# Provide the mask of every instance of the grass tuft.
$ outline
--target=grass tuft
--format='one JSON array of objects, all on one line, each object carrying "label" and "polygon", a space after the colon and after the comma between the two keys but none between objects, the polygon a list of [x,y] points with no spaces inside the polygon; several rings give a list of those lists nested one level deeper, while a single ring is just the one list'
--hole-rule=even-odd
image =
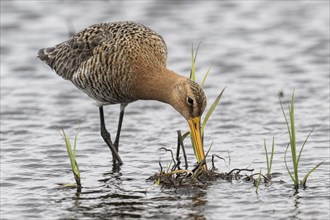
[{"label": "grass tuft", "polygon": [[[69,157],[72,170],[76,183],[77,188],[81,188],[81,184],[80,173],[79,167],[76,158],[76,146],[79,129],[78,130],[75,136],[74,140],[73,149],[71,143],[71,142],[69,138],[66,134],[64,130],[62,128],[62,132],[61,135],[65,142],[67,151]],[[73,185],[71,184],[66,184],[71,186]]]},{"label": "grass tuft", "polygon": [[[296,136],[295,129],[294,108],[294,89],[293,91],[290,105],[288,106],[289,112],[289,121],[284,110],[283,105],[280,98],[281,97],[279,94],[279,99],[283,115],[286,123],[290,141],[285,151],[284,158],[285,165],[289,175],[293,181],[295,189],[299,188],[299,183],[301,183],[301,185],[305,187],[306,185],[307,180],[310,174],[315,171],[315,169],[321,165],[324,161],[318,164],[313,168],[306,174],[301,182],[299,182],[299,162],[304,148],[307,141],[314,129],[311,130],[303,143],[298,155],[297,157],[297,149]],[[293,168],[293,172],[288,168],[286,157],[289,146],[290,146],[292,161]]]},{"label": "grass tuft", "polygon": [[258,192],[261,181],[261,175],[262,177],[261,170],[262,169],[260,169],[257,181],[256,182],[256,190],[255,191],[258,196]]},{"label": "grass tuft", "polygon": [[[201,130],[202,140],[204,140],[204,129],[211,116],[218,105],[222,96],[223,93],[226,87],[225,87],[216,98],[206,113],[204,118],[201,124]],[[201,43],[199,43],[195,52],[192,44],[191,63],[190,79],[196,82],[197,82],[196,77],[196,60],[200,46]],[[210,67],[205,74],[202,81],[199,85],[202,87],[204,86],[208,75],[211,69]],[[191,142],[194,152],[196,152],[195,144],[192,138],[190,138],[191,140]],[[190,136],[190,132],[188,131],[182,136],[182,140],[184,140],[189,134]],[[195,154],[195,155],[197,159],[196,153]]]},{"label": "grass tuft", "polygon": [[195,67],[197,56],[200,46],[201,43],[199,43],[197,47],[196,52],[194,52],[194,48],[192,44],[192,48],[191,61],[191,69],[190,76],[189,78],[194,81],[196,81],[196,76]]},{"label": "grass tuft", "polygon": [[266,144],[266,140],[264,140],[264,147],[266,159],[267,167],[267,177],[270,178],[271,178],[271,172],[273,160],[274,152],[274,137],[273,135],[272,146],[272,150],[270,156],[270,160],[269,158]]}]

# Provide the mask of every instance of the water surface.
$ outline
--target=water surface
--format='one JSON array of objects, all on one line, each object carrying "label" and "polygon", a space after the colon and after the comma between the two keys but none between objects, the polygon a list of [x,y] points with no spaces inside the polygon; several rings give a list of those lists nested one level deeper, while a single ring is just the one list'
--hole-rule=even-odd
[{"label": "water surface", "polygon": [[[209,219],[328,219],[330,194],[329,155],[329,1],[246,1],[181,1],[175,4],[156,1],[127,1],[121,2],[103,1],[18,1],[1,1],[1,219],[110,219],[114,218]],[[99,134],[98,109],[88,97],[79,91],[69,82],[62,79],[36,58],[38,49],[59,43],[67,39],[70,31],[77,31],[91,24],[120,20],[133,20],[151,27],[163,36],[167,43],[169,52],[168,67],[182,74],[189,75],[191,46],[202,42],[197,62],[199,78],[212,66],[205,90],[210,104],[223,87],[227,86],[220,106],[215,112],[206,128],[206,147],[213,142],[212,152],[227,159],[225,164],[221,159],[215,163],[222,173],[234,168],[252,168],[266,172],[263,144],[264,138],[271,146],[271,138],[275,136],[275,151],[273,171],[281,174],[270,187],[261,186],[257,195],[252,184],[239,181],[235,182],[217,181],[205,189],[177,190],[167,190],[144,180],[159,169],[158,162],[160,158],[164,165],[169,162],[169,155],[157,150],[163,146],[176,150],[176,129],[185,131],[188,127],[184,119],[169,106],[158,102],[146,101],[137,102],[128,106],[123,126],[120,151],[124,164],[119,172],[113,172],[110,152]],[[296,96],[296,116],[297,136],[300,146],[311,128],[316,127],[304,151],[300,162],[302,175],[319,162],[326,161],[308,180],[308,187],[295,192],[283,162],[283,156],[288,138],[277,95],[280,90],[284,93],[283,102],[288,103],[294,88]],[[56,184],[74,182],[63,140],[58,132],[62,127],[73,137],[78,123],[80,127],[77,158],[81,170],[83,189],[79,195],[72,189],[59,189]],[[119,106],[105,107],[107,127],[115,135]],[[189,162],[194,161],[193,152],[186,142]]]}]

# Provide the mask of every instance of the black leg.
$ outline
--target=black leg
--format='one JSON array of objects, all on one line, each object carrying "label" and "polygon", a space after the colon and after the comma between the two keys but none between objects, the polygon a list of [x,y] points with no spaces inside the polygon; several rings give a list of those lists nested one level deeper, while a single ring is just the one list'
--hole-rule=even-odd
[{"label": "black leg", "polygon": [[111,138],[110,134],[107,130],[105,126],[104,115],[103,110],[103,106],[100,106],[99,109],[100,117],[101,131],[101,135],[104,140],[110,149],[111,150],[114,162],[117,161],[118,161],[119,164],[123,164],[123,163],[117,151],[115,146],[113,144],[111,140]]},{"label": "black leg", "polygon": [[125,107],[128,105],[126,104],[121,104],[120,107],[120,113],[119,118],[117,131],[116,138],[114,144],[116,148],[117,152],[119,152],[119,142],[120,136],[122,125],[125,109]]}]

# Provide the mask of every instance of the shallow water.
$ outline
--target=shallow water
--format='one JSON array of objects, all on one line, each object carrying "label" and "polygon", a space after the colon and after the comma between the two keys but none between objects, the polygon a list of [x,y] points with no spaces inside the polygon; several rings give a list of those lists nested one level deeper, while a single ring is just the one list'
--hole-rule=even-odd
[{"label": "shallow water", "polygon": [[[329,1],[292,1],[286,2],[244,1],[184,1],[174,4],[151,1],[123,2],[101,1],[44,1],[1,1],[1,219],[111,219],[115,218],[186,219],[265,219],[328,219],[330,215],[329,134]],[[220,160],[215,163],[222,173],[234,168],[252,168],[266,172],[263,142],[265,138],[270,148],[272,136],[275,136],[275,151],[273,171],[281,174],[270,187],[261,186],[257,195],[252,184],[239,181],[235,182],[217,181],[205,189],[175,190],[166,190],[145,180],[159,169],[158,162],[160,158],[165,166],[170,156],[157,149],[163,146],[176,150],[176,130],[189,128],[183,118],[170,107],[162,103],[149,101],[137,102],[128,106],[123,126],[120,151],[124,164],[119,172],[112,172],[111,155],[99,134],[98,109],[88,97],[58,76],[36,58],[38,49],[54,45],[67,39],[70,30],[77,31],[91,24],[118,20],[134,20],[151,27],[163,36],[167,43],[169,52],[169,67],[185,75],[189,74],[191,44],[202,42],[197,62],[199,78],[212,66],[205,90],[210,104],[223,87],[227,86],[221,102],[206,128],[206,147],[213,142],[212,152],[227,159],[226,164]],[[311,128],[316,127],[306,146],[301,159],[301,176],[322,160],[326,162],[309,177],[307,188],[294,191],[283,162],[283,154],[288,141],[288,137],[277,95],[280,90],[284,93],[283,101],[288,102],[295,88],[297,136],[300,146]],[[79,195],[74,189],[59,189],[56,184],[74,182],[65,147],[58,130],[62,127],[73,137],[78,123],[81,127],[78,139],[78,159],[84,188]],[[115,135],[119,106],[110,106],[105,108],[107,125]],[[186,142],[190,164],[194,160],[192,151]]]}]

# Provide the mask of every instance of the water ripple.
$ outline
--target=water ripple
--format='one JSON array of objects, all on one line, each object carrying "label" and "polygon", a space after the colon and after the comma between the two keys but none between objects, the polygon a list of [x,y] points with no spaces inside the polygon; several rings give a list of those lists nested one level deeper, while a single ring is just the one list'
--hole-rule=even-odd
[{"label": "water ripple", "polygon": [[[43,1],[3,1],[1,9],[2,20],[1,27],[1,201],[1,218],[6,219],[107,219],[111,218],[178,219],[265,219],[285,219],[289,218],[306,219],[325,219],[329,218],[329,156],[329,3],[325,1],[280,2],[258,1],[251,2],[233,1],[182,1],[174,3],[154,1],[144,2],[121,1],[82,2],[72,10],[72,1]],[[150,26],[162,35],[167,42],[168,50],[169,68],[188,75],[190,71],[191,44],[202,42],[197,61],[198,81],[211,65],[213,67],[204,87],[209,106],[222,89],[227,86],[220,105],[215,111],[205,129],[205,144],[210,145],[213,141],[212,153],[224,157],[227,161],[215,160],[220,171],[227,172],[233,168],[250,167],[266,171],[263,144],[264,138],[270,147],[273,135],[275,139],[275,151],[273,169],[278,175],[271,186],[260,186],[258,196],[253,185],[242,181],[217,181],[206,189],[189,189],[167,190],[144,180],[159,170],[159,160],[165,166],[170,163],[169,154],[159,151],[160,146],[176,150],[176,130],[186,131],[188,127],[184,119],[169,106],[159,102],[143,101],[130,104],[126,111],[119,150],[124,163],[120,170],[112,169],[111,152],[100,137],[98,109],[91,100],[36,59],[38,49],[66,40],[72,26],[76,32],[87,25],[117,20],[134,20]],[[283,156],[288,140],[285,123],[278,100],[277,93],[281,90],[284,107],[289,103],[294,87],[296,96],[296,118],[298,143],[300,147],[311,128],[315,128],[301,157],[301,177],[319,162],[326,161],[309,177],[307,188],[295,193],[283,162]],[[83,187],[80,193],[73,189],[63,189],[57,185],[74,181],[65,147],[59,132],[63,128],[72,138],[79,125],[80,129],[77,147],[77,157],[81,171]],[[105,111],[106,124],[114,138],[120,106],[106,106]],[[186,147],[190,163],[195,159],[188,141]]]}]

